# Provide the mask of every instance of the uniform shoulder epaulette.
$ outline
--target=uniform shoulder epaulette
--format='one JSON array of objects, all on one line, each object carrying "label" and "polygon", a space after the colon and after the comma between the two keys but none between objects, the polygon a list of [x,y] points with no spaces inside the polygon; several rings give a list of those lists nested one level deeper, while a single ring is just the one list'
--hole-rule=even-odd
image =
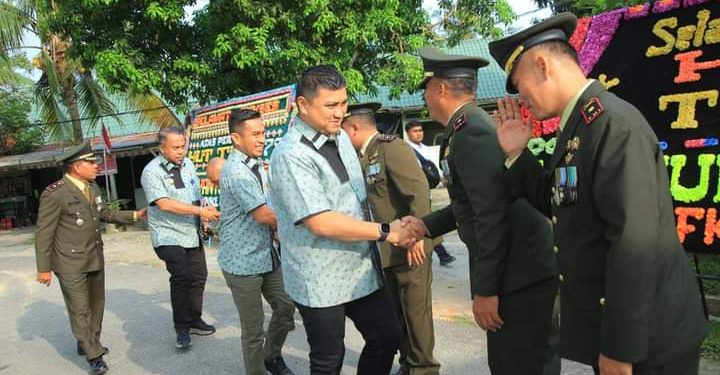
[{"label": "uniform shoulder epaulette", "polygon": [[59,180],[55,182],[46,187],[45,190],[48,194],[50,194],[57,190],[59,188],[65,185],[64,180]]},{"label": "uniform shoulder epaulette", "polygon": [[393,134],[379,134],[377,140],[383,142],[390,142],[397,138],[397,136]]},{"label": "uniform shoulder epaulette", "polygon": [[584,103],[581,109],[581,113],[586,124],[590,124],[598,117],[604,112],[604,107],[602,103],[598,97],[591,97],[588,101]]},{"label": "uniform shoulder epaulette", "polygon": [[464,127],[468,122],[467,114],[464,113],[456,119],[453,123],[452,126],[453,124],[454,131],[458,131]]}]

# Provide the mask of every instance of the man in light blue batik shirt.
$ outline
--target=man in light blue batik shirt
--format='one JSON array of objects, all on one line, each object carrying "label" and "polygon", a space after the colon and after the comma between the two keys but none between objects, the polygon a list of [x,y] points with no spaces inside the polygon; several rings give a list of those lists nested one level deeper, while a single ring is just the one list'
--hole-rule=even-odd
[{"label": "man in light blue batik shirt", "polygon": [[[284,291],[279,254],[273,245],[273,233],[277,226],[276,214],[268,206],[262,182],[266,179],[260,157],[264,151],[265,129],[260,113],[246,109],[232,110],[228,123],[230,136],[234,147],[220,174],[220,205],[224,213],[220,222],[220,247],[218,261],[237,308],[241,324],[241,342],[246,375],[264,375],[266,370],[274,375],[292,375],[280,354],[289,330],[294,329],[293,315],[295,310],[293,303]],[[262,297],[271,305],[273,312],[266,335],[263,329],[264,315]]]},{"label": "man in light blue batik shirt", "polygon": [[333,67],[319,66],[304,70],[297,88],[298,116],[278,147],[274,150],[271,162],[271,198],[277,213],[280,237],[283,242],[283,269],[286,292],[296,304],[302,316],[310,347],[310,368],[312,374],[339,374],[343,363],[345,322],[346,316],[351,319],[366,341],[357,367],[359,375],[389,374],[402,335],[390,298],[385,289],[376,241],[402,242],[411,237],[399,222],[377,224],[371,221],[367,205],[364,179],[356,153],[347,136],[339,127],[348,107],[344,77]]},{"label": "man in light blue batik shirt", "polygon": [[217,221],[220,215],[214,207],[200,207],[200,191],[199,180],[192,162],[186,158],[186,138],[183,128],[167,127],[159,131],[159,146],[160,154],[148,163],[142,173],[141,181],[149,207],[148,214],[148,223],[153,247],[159,258],[163,260],[170,275],[171,300],[174,324],[177,336],[176,349],[187,350],[193,345],[189,334],[210,335],[215,332],[215,328],[202,320],[203,295],[207,274],[205,255],[200,239],[200,221]]}]

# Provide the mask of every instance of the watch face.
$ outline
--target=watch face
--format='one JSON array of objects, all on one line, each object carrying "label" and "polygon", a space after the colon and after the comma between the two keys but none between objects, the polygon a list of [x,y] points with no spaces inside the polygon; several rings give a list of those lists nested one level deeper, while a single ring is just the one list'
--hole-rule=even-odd
[{"label": "watch face", "polygon": [[382,223],[381,226],[381,231],[384,233],[388,233],[390,232],[390,228],[389,224],[385,223]]}]

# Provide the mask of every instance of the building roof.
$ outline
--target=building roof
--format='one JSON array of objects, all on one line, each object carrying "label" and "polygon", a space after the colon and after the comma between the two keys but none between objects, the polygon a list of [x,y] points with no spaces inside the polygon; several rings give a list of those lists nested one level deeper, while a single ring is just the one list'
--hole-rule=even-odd
[{"label": "building roof", "polygon": [[[460,42],[457,46],[444,50],[452,54],[457,54],[473,56],[480,56],[491,62],[487,67],[479,69],[477,96],[478,102],[490,101],[506,95],[505,86],[505,76],[504,72],[497,64],[490,54],[488,48],[488,41],[483,39],[468,39]],[[377,94],[365,94],[356,96],[356,101],[361,103],[376,101],[382,103],[384,109],[392,111],[393,110],[419,108],[425,107],[422,90],[411,94],[404,92],[399,98],[389,99],[390,88],[386,86],[380,86],[377,91]]]},{"label": "building roof", "polygon": [[[75,146],[61,143],[50,143],[30,153],[0,157],[0,173],[10,171],[48,168],[58,166],[73,153]],[[112,154],[116,157],[124,157],[149,153],[151,149],[157,145],[157,131],[152,131],[114,137],[111,137],[112,149]],[[101,154],[103,147],[100,137],[95,137],[90,139],[93,149],[96,153]]]}]

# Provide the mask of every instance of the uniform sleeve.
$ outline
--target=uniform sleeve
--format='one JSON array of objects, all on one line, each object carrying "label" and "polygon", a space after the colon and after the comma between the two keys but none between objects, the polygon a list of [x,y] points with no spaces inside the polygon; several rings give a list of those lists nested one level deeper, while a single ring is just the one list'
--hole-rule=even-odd
[{"label": "uniform sleeve", "polygon": [[551,211],[550,204],[550,177],[540,164],[535,156],[526,148],[519,156],[512,160],[512,163],[504,163],[506,169],[504,177],[513,198],[524,198],[534,206],[539,211],[548,217]]},{"label": "uniform sleeve", "polygon": [[332,210],[333,206],[327,198],[321,182],[320,172],[318,168],[311,160],[293,155],[286,154],[274,160],[271,170],[272,179],[273,205],[284,207],[291,221],[297,225],[301,223],[303,219],[319,213]]},{"label": "uniform sleeve", "polygon": [[659,205],[655,197],[660,196],[659,190],[668,188],[661,186],[657,176],[657,160],[662,157],[656,140],[644,133],[642,129],[649,126],[638,112],[632,118],[633,110],[615,120],[611,119],[605,127],[598,148],[592,189],[594,202],[605,224],[604,238],[609,242],[609,250],[606,255],[605,298],[602,313],[600,352],[608,357],[624,362],[637,363],[646,358],[648,345],[649,317],[653,297],[658,287],[658,270],[661,266],[656,263],[657,242],[660,237]]},{"label": "uniform sleeve", "polygon": [[[134,218],[133,211],[123,211],[113,210],[109,208],[107,202],[102,203],[97,205],[100,209],[99,213],[101,221],[106,223],[127,224],[131,224],[135,222]],[[94,196],[96,197],[100,196],[101,192],[97,185],[93,184],[92,188],[94,192]]]},{"label": "uniform sleeve", "polygon": [[232,171],[234,172],[221,176],[221,189],[223,194],[229,194],[238,204],[238,206],[243,212],[248,213],[267,203],[266,197],[254,176],[247,176],[241,171]]},{"label": "uniform sleeve", "polygon": [[452,206],[449,205],[442,209],[434,212],[422,218],[422,220],[426,226],[429,232],[429,236],[432,238],[437,238],[449,232],[457,229],[457,224],[452,210]]},{"label": "uniform sleeve", "polygon": [[47,272],[51,271],[51,258],[53,249],[53,245],[58,222],[61,214],[61,206],[51,194],[45,191],[41,195],[39,202],[39,208],[35,239],[36,261],[38,272]]},{"label": "uniform sleeve", "polygon": [[154,205],[158,199],[170,197],[164,184],[162,176],[155,172],[152,164],[144,169],[141,178],[141,184],[143,188],[148,205]]},{"label": "uniform sleeve", "polygon": [[416,157],[411,148],[403,140],[395,140],[388,143],[384,143],[385,150],[384,154],[386,171],[388,176],[408,206],[410,211],[409,214],[417,217],[421,217],[430,213],[430,203],[429,188],[426,177],[418,165]]},{"label": "uniform sleeve", "polygon": [[474,246],[468,246],[470,260],[471,290],[473,295],[490,296],[498,294],[509,246],[507,235],[509,224],[507,218],[509,203],[509,195],[503,179],[503,168],[504,154],[500,147],[495,132],[482,127],[468,126],[461,133],[454,136],[453,155],[456,171],[473,212],[475,221],[474,233],[475,237]]}]

